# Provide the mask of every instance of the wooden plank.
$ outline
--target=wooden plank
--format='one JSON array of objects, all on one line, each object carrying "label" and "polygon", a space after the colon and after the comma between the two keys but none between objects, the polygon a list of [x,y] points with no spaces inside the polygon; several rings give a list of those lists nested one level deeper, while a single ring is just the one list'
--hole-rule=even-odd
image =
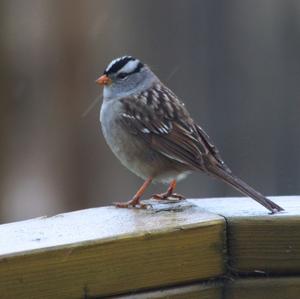
[{"label": "wooden plank", "polygon": [[224,299],[258,299],[262,298],[267,299],[299,299],[300,295],[300,277],[281,277],[277,278],[262,278],[240,279],[227,284],[225,288]]},{"label": "wooden plank", "polygon": [[123,293],[143,288],[158,287],[218,276],[224,273],[223,251],[224,245],[224,219],[219,216],[205,212],[197,207],[182,203],[170,208],[166,205],[157,205],[151,210],[117,209],[113,207],[98,208],[63,214],[48,218],[42,218],[2,225],[0,227],[0,293],[2,298],[81,298],[85,296],[100,296],[111,294]]},{"label": "wooden plank", "polygon": [[224,281],[196,283],[191,285],[168,288],[153,291],[141,292],[136,294],[132,294],[120,296],[114,296],[110,299],[190,299],[239,299],[258,299],[262,298],[267,299],[299,299],[300,289],[300,277],[278,277],[274,278],[258,277],[256,278],[237,278]]},{"label": "wooden plank", "polygon": [[217,198],[193,200],[190,201],[211,212],[216,213],[225,217],[227,222],[227,229],[229,261],[231,270],[238,272],[246,272],[291,274],[300,272],[300,196],[287,196],[285,197],[269,197],[274,201],[284,207],[287,211],[274,215],[269,215],[265,209],[249,198]]},{"label": "wooden plank", "polygon": [[190,285],[177,287],[167,288],[162,289],[154,291],[150,291],[134,294],[119,296],[114,296],[110,299],[200,299],[198,298],[205,299],[222,299],[223,289],[223,283],[219,282],[204,282],[202,283],[197,283]]}]

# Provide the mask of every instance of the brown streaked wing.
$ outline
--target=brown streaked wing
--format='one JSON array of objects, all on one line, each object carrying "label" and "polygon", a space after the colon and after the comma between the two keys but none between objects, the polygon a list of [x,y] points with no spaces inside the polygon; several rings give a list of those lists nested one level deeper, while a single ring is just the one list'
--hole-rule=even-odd
[{"label": "brown streaked wing", "polygon": [[[128,129],[133,134],[138,135],[150,146],[154,149],[167,157],[187,165],[192,169],[198,169],[205,170],[205,161],[209,160],[222,168],[227,169],[220,156],[218,151],[210,141],[208,136],[201,128],[196,125],[185,108],[178,99],[173,97],[174,95],[170,96],[170,91],[163,86],[153,94],[160,95],[149,102],[155,102],[155,109],[150,105],[145,104],[145,101],[139,99],[139,97],[129,97],[122,100],[124,107],[124,112],[121,116],[120,120]],[[166,94],[169,94],[169,99],[168,104],[172,105],[173,113],[167,113],[166,100]],[[165,94],[163,88],[167,89]]]}]

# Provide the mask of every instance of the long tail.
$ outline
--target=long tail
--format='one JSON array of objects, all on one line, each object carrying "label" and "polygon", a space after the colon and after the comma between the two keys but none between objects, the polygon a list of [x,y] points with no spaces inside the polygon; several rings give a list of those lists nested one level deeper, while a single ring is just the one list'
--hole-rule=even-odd
[{"label": "long tail", "polygon": [[208,166],[207,168],[208,172],[219,178],[239,191],[244,194],[252,198],[262,205],[272,213],[272,214],[281,211],[285,210],[284,209],[272,201],[270,200],[254,189],[240,179],[225,170],[221,169],[216,166]]}]

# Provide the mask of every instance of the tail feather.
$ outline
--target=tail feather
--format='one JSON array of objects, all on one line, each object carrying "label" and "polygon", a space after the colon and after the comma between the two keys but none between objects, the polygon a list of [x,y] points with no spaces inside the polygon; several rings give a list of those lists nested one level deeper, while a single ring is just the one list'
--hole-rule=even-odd
[{"label": "tail feather", "polygon": [[240,179],[225,170],[222,169],[216,166],[208,166],[208,172],[219,178],[239,191],[244,194],[252,198],[262,205],[272,213],[277,213],[275,212],[283,211],[284,209],[272,201],[267,198]]}]

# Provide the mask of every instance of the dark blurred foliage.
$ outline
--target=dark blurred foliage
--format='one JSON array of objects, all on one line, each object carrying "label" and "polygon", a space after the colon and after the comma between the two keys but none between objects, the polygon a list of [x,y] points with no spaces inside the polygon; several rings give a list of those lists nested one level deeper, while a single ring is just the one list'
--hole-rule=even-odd
[{"label": "dark blurred foliage", "polygon": [[[109,204],[114,201],[128,200],[142,181],[123,168],[107,147],[101,133],[98,120],[99,106],[84,118],[80,118],[83,112],[101,91],[94,81],[113,58],[127,54],[134,55],[150,65],[160,78],[183,99],[194,117],[210,135],[219,148],[224,159],[234,172],[266,195],[278,195],[299,194],[300,190],[300,12],[300,1],[280,0],[206,1],[152,1],[126,0],[118,1],[0,0],[0,64],[1,68],[0,137],[0,222],[10,221],[72,210]],[[178,185],[179,192],[191,197],[229,196],[238,194],[223,184],[200,174],[194,174]],[[154,185],[148,193],[162,191],[164,186]]]}]

